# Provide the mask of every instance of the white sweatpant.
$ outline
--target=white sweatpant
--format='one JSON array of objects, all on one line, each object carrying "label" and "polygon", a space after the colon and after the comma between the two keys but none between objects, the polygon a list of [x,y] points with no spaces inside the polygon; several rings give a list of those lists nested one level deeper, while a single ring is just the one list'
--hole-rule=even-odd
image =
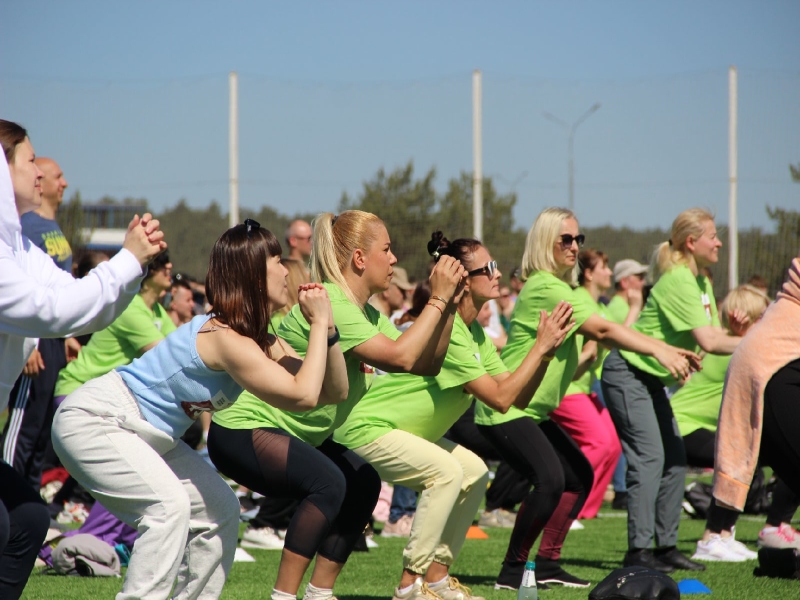
[{"label": "white sweatpant", "polygon": [[154,427],[143,418],[135,398],[117,373],[113,372],[84,385],[66,398],[55,415],[52,432],[54,449],[71,475],[114,515],[139,531],[119,600],[146,598],[161,599],[172,597],[181,599],[218,598],[233,561],[238,535],[239,504],[232,490],[206,462],[183,442],[172,438]]}]

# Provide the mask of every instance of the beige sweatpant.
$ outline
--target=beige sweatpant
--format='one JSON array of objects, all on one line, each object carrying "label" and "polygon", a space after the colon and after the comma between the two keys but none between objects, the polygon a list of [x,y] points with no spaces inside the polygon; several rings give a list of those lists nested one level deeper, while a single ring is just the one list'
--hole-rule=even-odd
[{"label": "beige sweatpant", "polygon": [[352,450],[372,465],[384,481],[405,486],[420,493],[409,541],[403,553],[404,569],[423,575],[433,561],[450,566],[456,559],[479,507],[488,483],[488,471],[484,462],[472,452],[444,438],[432,443],[405,431],[393,430],[370,443]]},{"label": "beige sweatpant", "polygon": [[114,515],[139,531],[121,593],[116,600],[174,598],[178,599],[218,598],[233,561],[238,536],[239,504],[234,492],[205,461],[182,441],[173,439],[144,420],[134,397],[115,371],[84,385],[66,398],[55,415],[52,432],[54,449],[71,475]]}]

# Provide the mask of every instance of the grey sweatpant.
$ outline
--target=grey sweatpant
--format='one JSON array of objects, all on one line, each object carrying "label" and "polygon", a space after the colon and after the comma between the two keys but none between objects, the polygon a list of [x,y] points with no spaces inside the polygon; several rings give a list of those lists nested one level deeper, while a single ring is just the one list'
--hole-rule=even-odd
[{"label": "grey sweatpant", "polygon": [[134,397],[116,371],[83,385],[64,400],[55,416],[52,433],[54,449],[71,475],[114,515],[139,531],[119,600],[138,598],[167,599],[218,598],[233,561],[238,535],[239,503],[232,490],[208,464],[182,441],[173,439],[144,420]]},{"label": "grey sweatpant", "polygon": [[654,540],[657,547],[675,546],[677,542],[679,521],[681,513],[686,471],[686,457],[682,439],[663,385],[657,378],[630,365],[617,350],[613,350],[604,362],[601,382],[605,401],[618,433],[628,465],[627,477],[628,499],[628,549],[652,548]]}]

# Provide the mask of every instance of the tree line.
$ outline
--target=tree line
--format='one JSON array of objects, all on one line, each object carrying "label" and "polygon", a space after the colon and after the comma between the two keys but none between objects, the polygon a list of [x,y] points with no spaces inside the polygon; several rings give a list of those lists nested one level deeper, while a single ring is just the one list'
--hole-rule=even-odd
[{"label": "tree line", "polygon": [[[433,231],[440,230],[451,240],[460,237],[472,237],[472,174],[464,172],[449,181],[443,194],[435,189],[436,170],[432,168],[420,176],[416,175],[413,162],[389,172],[379,169],[373,178],[364,182],[361,191],[352,197],[344,192],[340,198],[335,213],[354,208],[379,215],[386,224],[399,265],[407,269],[410,277],[418,280],[426,276],[430,263],[425,247]],[[182,199],[175,206],[155,214],[162,224],[175,272],[184,272],[201,279],[205,276],[211,245],[228,226],[228,216],[216,201],[205,208],[192,208]],[[775,233],[767,233],[758,228],[739,231],[739,280],[744,281],[756,273],[766,278],[773,294],[779,289],[790,261],[800,250],[800,212],[767,207],[768,216],[775,222]],[[483,242],[492,253],[506,279],[521,260],[528,224],[520,226],[514,222],[513,211],[518,199],[515,193],[499,194],[491,178],[483,179],[484,229]],[[587,247],[596,248],[608,253],[611,265],[624,258],[632,258],[647,264],[655,245],[668,239],[670,233],[661,229],[635,229],[607,226],[582,228],[587,238]],[[79,233],[87,224],[81,194],[75,193],[59,212],[59,222],[77,255],[83,243]],[[275,233],[283,245],[284,230],[295,217],[312,222],[315,215],[306,213],[284,214],[272,207],[262,206],[258,211],[241,209],[241,219],[251,217]],[[728,290],[728,248],[726,242],[720,253],[720,262],[712,269],[715,292],[720,299]],[[147,200],[128,198],[120,202],[147,209]],[[796,175],[799,166],[790,166],[792,177]],[[721,238],[727,242],[724,228],[720,227]],[[107,197],[100,202],[117,202]]]}]

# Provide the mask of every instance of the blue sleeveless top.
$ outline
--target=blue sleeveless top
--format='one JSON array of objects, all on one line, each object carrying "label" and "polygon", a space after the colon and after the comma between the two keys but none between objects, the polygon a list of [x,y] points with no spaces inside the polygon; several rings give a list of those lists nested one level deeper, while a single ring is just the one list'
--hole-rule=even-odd
[{"label": "blue sleeveless top", "polygon": [[146,420],[158,429],[177,439],[185,432],[195,419],[204,411],[213,412],[229,407],[244,390],[226,371],[213,370],[207,367],[197,353],[196,340],[199,331],[211,318],[201,314],[171,333],[156,346],[129,364],[116,369],[135,397]]}]

